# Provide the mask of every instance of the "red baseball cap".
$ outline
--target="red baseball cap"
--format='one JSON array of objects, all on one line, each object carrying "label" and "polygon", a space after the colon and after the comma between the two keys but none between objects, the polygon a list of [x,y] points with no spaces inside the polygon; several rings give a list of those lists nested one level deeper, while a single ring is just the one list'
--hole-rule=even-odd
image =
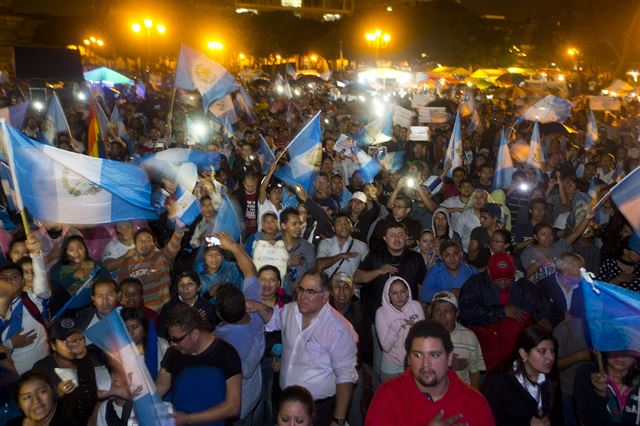
[{"label": "red baseball cap", "polygon": [[487,268],[489,273],[489,275],[492,280],[507,279],[515,279],[515,265],[513,260],[511,256],[507,253],[501,252],[492,255],[489,259]]}]

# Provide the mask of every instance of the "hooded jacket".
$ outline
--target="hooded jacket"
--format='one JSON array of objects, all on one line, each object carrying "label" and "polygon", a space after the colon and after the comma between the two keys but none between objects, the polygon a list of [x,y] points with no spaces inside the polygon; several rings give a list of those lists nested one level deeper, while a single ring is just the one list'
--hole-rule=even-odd
[{"label": "hooded jacket", "polygon": [[[400,365],[404,365],[406,353],[404,343],[411,326],[406,323],[407,320],[415,322],[425,319],[424,313],[421,304],[417,301],[413,301],[410,287],[406,280],[398,276],[392,276],[385,283],[382,298],[382,306],[376,310],[375,322],[376,330],[383,352],[383,360],[388,363],[392,363]],[[408,295],[408,300],[402,308],[398,309],[391,304],[389,293],[390,285],[396,281],[401,281],[407,287]]]},{"label": "hooded jacket", "polygon": [[436,232],[435,225],[435,217],[437,213],[443,213],[445,216],[447,221],[448,227],[448,239],[453,239],[454,230],[451,224],[451,220],[450,215],[446,208],[442,207],[438,207],[433,213],[431,223],[431,228],[435,236]]}]

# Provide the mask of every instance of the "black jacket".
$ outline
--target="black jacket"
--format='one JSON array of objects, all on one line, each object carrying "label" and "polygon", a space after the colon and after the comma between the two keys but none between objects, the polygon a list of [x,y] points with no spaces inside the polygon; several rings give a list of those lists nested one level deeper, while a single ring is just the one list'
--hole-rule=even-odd
[{"label": "black jacket", "polygon": [[[157,328],[157,335],[166,339],[168,336],[166,326],[167,328],[167,322],[170,314],[175,307],[183,304],[178,295],[171,298],[162,308],[160,313],[159,324]],[[202,309],[205,313],[205,319],[213,330],[219,322],[219,320],[215,312],[215,310],[212,304],[205,300],[199,295],[193,307],[200,311]]]},{"label": "black jacket", "polygon": [[561,416],[559,409],[561,405],[556,397],[558,395],[554,383],[548,379],[540,385],[542,408],[541,416],[538,411],[538,403],[517,380],[513,373],[502,370],[495,370],[488,374],[480,389],[491,407],[497,425],[504,426],[518,426],[529,425],[532,417],[542,418],[549,415],[552,425],[562,425]]},{"label": "black jacket", "polygon": [[[486,325],[501,321],[505,316],[505,307],[500,304],[500,290],[491,282],[487,273],[483,272],[470,277],[461,288],[459,303],[460,320],[465,325]],[[509,294],[509,304],[514,305],[531,315],[533,321],[537,322],[543,318],[550,319],[551,315],[551,304],[540,289],[524,277],[512,284]]]}]

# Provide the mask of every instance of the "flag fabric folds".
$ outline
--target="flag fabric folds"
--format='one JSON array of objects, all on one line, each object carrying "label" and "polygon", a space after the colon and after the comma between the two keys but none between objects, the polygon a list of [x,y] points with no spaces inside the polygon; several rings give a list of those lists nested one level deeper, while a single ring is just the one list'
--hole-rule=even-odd
[{"label": "flag fabric folds", "polygon": [[138,167],[120,162],[95,158],[59,149],[33,141],[12,127],[2,124],[7,143],[9,161],[17,195],[31,214],[37,218],[65,224],[97,224],[138,219],[157,219],[155,211],[150,202],[151,194],[151,186],[145,172]]},{"label": "flag fabric folds", "polygon": [[447,175],[451,178],[452,171],[457,167],[462,166],[462,147],[461,128],[461,124],[460,111],[457,111],[456,117],[453,129],[445,157],[445,164],[448,160],[451,164],[451,166]]},{"label": "flag fabric folds", "polygon": [[179,165],[183,163],[194,163],[200,172],[212,169],[216,171],[220,169],[221,154],[209,151],[188,149],[189,148],[171,148],[141,157],[135,162],[141,167],[152,172],[167,172],[167,163],[171,163],[175,165]]},{"label": "flag fabric folds", "polygon": [[394,106],[390,105],[382,116],[372,121],[365,126],[362,138],[361,138],[360,142],[366,145],[378,144],[390,141],[392,139],[393,131],[393,122]]},{"label": "flag fabric folds", "polygon": [[240,216],[237,212],[237,209],[226,194],[222,194],[222,203],[217,213],[213,229],[213,232],[228,232],[235,241],[240,241],[242,229]]},{"label": "flag fabric folds", "polygon": [[548,95],[528,109],[523,116],[523,118],[529,121],[536,121],[541,123],[556,122],[564,123],[568,119],[571,114],[572,107],[570,102],[565,99],[551,95]]},{"label": "flag fabric folds", "polygon": [[115,105],[113,109],[111,114],[109,123],[111,127],[115,129],[117,134],[121,138],[128,138],[127,130],[122,119],[117,105]]},{"label": "flag fabric folds", "polygon": [[204,108],[207,109],[210,104],[214,101],[222,98],[231,92],[240,88],[240,86],[233,77],[223,66],[212,60],[205,55],[182,44],[179,56],[176,72],[175,83],[175,87],[191,90],[196,90],[201,94]]},{"label": "flag fabric folds", "polygon": [[356,146],[353,147],[354,151],[356,154],[356,158],[359,168],[360,174],[364,182],[371,183],[375,177],[382,169],[381,165],[364,151]]},{"label": "flag fabric folds", "polygon": [[392,172],[401,169],[404,157],[404,151],[395,151],[391,152],[387,152],[381,156],[377,156],[377,159],[382,166],[384,167],[387,172]]},{"label": "flag fabric folds", "polygon": [[45,119],[45,129],[43,133],[41,142],[45,143],[48,145],[55,145],[56,135],[61,132],[65,132],[71,135],[69,126],[57,94],[54,93],[50,99],[50,100]]},{"label": "flag fabric folds", "polygon": [[596,120],[592,110],[589,110],[588,119],[585,137],[584,148],[589,150],[598,140],[598,128]]},{"label": "flag fabric folds", "polygon": [[506,141],[504,128],[502,128],[500,144],[497,157],[495,174],[494,177],[494,185],[496,189],[506,189],[510,187],[514,170],[512,159],[510,152],[509,146]]},{"label": "flag fabric folds", "polygon": [[5,119],[7,123],[14,127],[18,129],[22,129],[26,115],[29,105],[29,101],[23,101],[23,102],[13,105],[6,107],[0,108],[0,117]]},{"label": "flag fabric folds", "polygon": [[63,318],[65,312],[69,309],[78,309],[83,308],[91,304],[91,291],[93,280],[102,268],[97,264],[89,276],[82,285],[82,286],[75,291],[67,301],[56,313],[55,318]]},{"label": "flag fabric folds", "polygon": [[320,119],[320,111],[308,121],[308,122],[293,139],[285,149],[289,156],[289,160],[288,164],[279,168],[274,175],[280,179],[292,188],[299,183],[308,193],[311,189],[315,178],[319,170],[322,156],[322,143]]},{"label": "flag fabric folds", "polygon": [[584,294],[585,320],[587,324],[592,346],[596,349],[602,351],[632,350],[640,352],[640,294],[635,292],[612,284],[585,278],[586,271],[582,276],[581,285]]},{"label": "flag fabric folds", "polygon": [[170,415],[167,406],[161,399],[151,375],[146,366],[144,357],[140,355],[132,339],[128,333],[119,312],[122,308],[117,308],[94,325],[85,331],[85,336],[97,346],[118,361],[124,377],[128,379],[129,389],[133,397],[135,412],[142,426],[149,426],[154,425],[165,426],[174,425],[174,421]]},{"label": "flag fabric folds", "polygon": [[527,164],[541,172],[543,170],[544,158],[541,143],[538,123],[536,120],[533,130],[530,143],[528,157],[526,163]]},{"label": "flag fabric folds", "polygon": [[640,235],[640,191],[637,190],[640,186],[640,165],[626,176],[608,192],[620,211],[629,222],[636,233]]},{"label": "flag fabric folds", "polygon": [[275,162],[275,157],[273,152],[268,146],[266,141],[262,135],[259,135],[259,153],[263,158],[262,171],[266,174],[269,169],[271,164]]}]

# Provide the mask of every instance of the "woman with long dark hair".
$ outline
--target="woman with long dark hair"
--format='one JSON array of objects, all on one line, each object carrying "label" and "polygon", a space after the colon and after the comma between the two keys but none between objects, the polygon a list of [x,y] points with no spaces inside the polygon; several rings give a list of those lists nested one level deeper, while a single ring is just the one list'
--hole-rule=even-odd
[{"label": "woman with long dark hair", "polygon": [[557,343],[551,332],[537,325],[525,328],[518,336],[514,356],[512,362],[505,364],[504,368],[492,371],[487,377],[481,387],[481,391],[485,396],[491,407],[497,424],[503,426],[520,426],[524,425],[547,426],[557,423],[560,405],[555,387],[555,383],[550,377],[555,364]]}]

